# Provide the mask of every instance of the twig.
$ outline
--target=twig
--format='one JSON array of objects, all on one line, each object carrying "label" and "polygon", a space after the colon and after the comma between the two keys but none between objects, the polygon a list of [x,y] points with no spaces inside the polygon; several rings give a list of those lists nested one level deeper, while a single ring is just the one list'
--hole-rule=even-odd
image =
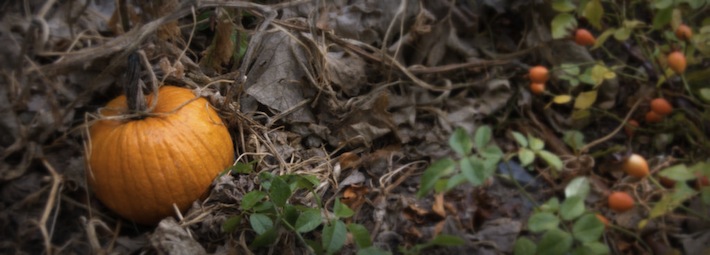
[{"label": "twig", "polygon": [[580,153],[583,154],[587,153],[587,151],[593,147],[602,143],[610,139],[623,128],[624,128],[626,124],[636,109],[644,99],[644,97],[639,97],[639,98],[628,112],[623,121],[615,130],[603,137],[589,143],[580,149]]},{"label": "twig", "polygon": [[52,250],[51,237],[48,231],[46,226],[50,216],[51,212],[54,207],[59,190],[61,185],[63,181],[61,176],[56,171],[47,160],[43,158],[41,161],[51,175],[52,179],[52,184],[45,208],[40,219],[38,223],[40,230],[44,240],[45,250],[45,254],[52,254]]}]

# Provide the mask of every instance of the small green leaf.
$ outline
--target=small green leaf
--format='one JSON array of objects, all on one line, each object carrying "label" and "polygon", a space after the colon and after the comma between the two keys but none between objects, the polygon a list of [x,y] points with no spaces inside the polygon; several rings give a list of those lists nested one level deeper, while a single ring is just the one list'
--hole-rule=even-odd
[{"label": "small green leaf", "polygon": [[481,156],[486,159],[489,159],[497,161],[501,159],[503,159],[502,158],[504,154],[500,148],[496,145],[494,144],[490,144],[482,148],[479,152],[480,156]]},{"label": "small green leaf", "polygon": [[540,150],[535,153],[544,160],[553,170],[557,171],[561,171],[563,166],[562,162],[558,156],[548,151],[544,150]]},{"label": "small green leaf", "polygon": [[673,0],[654,0],[652,4],[653,8],[658,9],[665,9],[669,7],[673,4]]},{"label": "small green leaf", "polygon": [[338,199],[335,199],[334,209],[334,213],[336,217],[341,218],[347,218],[353,216],[355,212],[346,205],[340,202],[340,198],[336,198]]},{"label": "small green leaf", "polygon": [[696,179],[696,176],[687,168],[685,164],[677,164],[679,165],[674,165],[666,168],[660,171],[659,175],[670,179],[679,182],[683,182],[691,180]]},{"label": "small green leaf", "polygon": [[572,196],[565,199],[562,203],[560,207],[560,215],[562,219],[567,220],[571,220],[575,219],[584,213],[585,209],[584,200],[581,196]]},{"label": "small green leaf", "polygon": [[264,192],[256,190],[252,191],[251,191],[244,195],[241,201],[240,208],[242,210],[248,210],[252,208],[266,196]]},{"label": "small green leaf", "polygon": [[589,243],[598,241],[601,237],[604,231],[605,227],[603,223],[593,214],[586,214],[578,219],[573,226],[572,232],[574,237],[578,240],[583,243]]},{"label": "small green leaf", "polygon": [[253,168],[252,166],[254,162],[247,163],[237,162],[236,164],[230,167],[230,170],[235,173],[242,174],[249,174],[253,172]]},{"label": "small green leaf", "polygon": [[272,180],[271,189],[270,187],[269,191],[270,198],[277,207],[283,207],[291,195],[291,190],[289,185],[280,177],[277,177]]},{"label": "small green leaf", "polygon": [[539,207],[540,210],[544,212],[548,212],[553,213],[558,211],[560,206],[559,200],[555,197],[553,197],[550,199],[545,203]]},{"label": "small green leaf", "polygon": [[657,202],[651,210],[649,217],[651,219],[661,216],[665,215],[665,214],[674,210],[687,200],[696,195],[698,193],[691,188],[684,182],[677,182],[674,188],[673,193],[667,194],[669,193],[664,194],[660,201]]},{"label": "small green leaf", "polygon": [[273,221],[268,216],[263,214],[256,213],[251,215],[250,214],[249,221],[250,219],[250,224],[253,230],[258,234],[262,234],[273,227]]},{"label": "small green leaf", "polygon": [[514,131],[510,132],[512,133],[513,137],[516,141],[521,147],[528,147],[528,142],[524,135],[518,132]]},{"label": "small green leaf", "polygon": [[333,254],[340,250],[346,241],[347,233],[345,224],[341,220],[336,220],[331,225],[327,225],[323,228],[322,237],[322,241],[323,247],[327,254]]},{"label": "small green leaf", "polygon": [[490,127],[486,125],[485,125],[478,127],[474,135],[474,148],[481,149],[479,148],[484,148],[491,140],[492,135],[492,131]]},{"label": "small green leaf", "polygon": [[565,189],[565,197],[568,198],[574,196],[578,196],[582,198],[583,199],[585,199],[588,194],[590,190],[590,186],[588,178],[584,176],[580,176],[578,177],[577,177],[571,181],[569,183]]},{"label": "small green leaf", "polygon": [[538,151],[543,149],[545,145],[544,143],[545,142],[540,139],[539,138],[528,135],[528,139],[530,146],[529,148],[534,151]]},{"label": "small green leaf", "polygon": [[589,1],[585,7],[582,15],[586,18],[593,27],[597,29],[601,29],[602,27],[601,21],[604,14],[604,10],[600,0],[591,0],[593,1]]},{"label": "small green leaf", "polygon": [[322,221],[322,217],[319,209],[315,208],[308,208],[303,211],[298,217],[294,226],[297,232],[302,233],[310,232],[316,228],[320,225]]},{"label": "small green leaf", "polygon": [[449,144],[452,149],[460,156],[464,156],[470,154],[472,147],[471,140],[469,136],[463,128],[457,128],[451,136],[449,140]]},{"label": "small green leaf", "polygon": [[358,250],[357,255],[392,255],[392,253],[388,251],[386,251],[381,248],[375,246],[371,246],[366,248]]},{"label": "small green leaf", "polygon": [[569,30],[577,26],[577,19],[572,14],[568,13],[561,13],[556,15],[554,19],[552,20],[551,25],[551,30],[553,39],[561,39],[569,35]]},{"label": "small green leaf", "polygon": [[445,186],[442,188],[435,188],[435,192],[439,193],[440,192],[446,192],[451,190],[460,185],[468,180],[465,175],[462,173],[460,174],[456,174],[447,179],[446,178]]},{"label": "small green leaf", "polygon": [[420,189],[417,193],[417,197],[421,198],[434,188],[437,181],[443,177],[449,175],[454,169],[454,161],[449,158],[445,158],[436,161],[426,169],[422,176],[420,184]]},{"label": "small green leaf", "polygon": [[352,223],[347,225],[348,230],[352,234],[353,238],[359,249],[363,249],[372,246],[371,238],[369,232],[363,225],[359,224]]},{"label": "small green leaf", "polygon": [[516,241],[514,247],[514,255],[534,255],[536,252],[537,247],[535,243],[526,237],[519,237]]},{"label": "small green leaf", "polygon": [[278,236],[277,233],[278,233],[277,228],[269,228],[269,229],[262,233],[258,235],[250,245],[251,248],[254,249],[274,244]]},{"label": "small green leaf", "polygon": [[710,102],[710,88],[702,88],[698,90],[701,98],[706,102]]},{"label": "small green leaf", "polygon": [[594,45],[591,49],[593,50],[598,48],[602,45],[607,41],[609,37],[615,34],[616,30],[615,28],[610,28],[606,30],[602,33],[602,34],[598,36],[596,41]]},{"label": "small green leaf", "polygon": [[614,33],[614,38],[618,41],[622,42],[627,40],[630,36],[632,31],[631,29],[626,27],[624,27],[617,29]]},{"label": "small green leaf", "polygon": [[654,29],[659,30],[666,26],[667,25],[671,22],[673,12],[673,8],[665,8],[660,10],[654,15],[654,17],[652,23]]},{"label": "small green leaf", "polygon": [[595,102],[597,98],[597,90],[593,90],[589,91],[583,92],[576,97],[574,107],[576,109],[587,109],[592,106]]},{"label": "small green leaf", "polygon": [[558,217],[551,213],[547,212],[537,212],[532,215],[528,220],[528,229],[533,232],[537,233],[548,230],[555,229],[558,227],[560,221]]},{"label": "small green leaf", "polygon": [[526,166],[530,164],[534,161],[535,157],[535,153],[532,151],[526,148],[520,148],[518,152],[518,156],[521,164],[521,166]]},{"label": "small green leaf", "polygon": [[440,234],[438,235],[428,242],[432,245],[445,246],[459,246],[465,244],[465,241],[459,237],[451,235],[444,234]]},{"label": "small green leaf", "polygon": [[573,239],[570,234],[564,231],[557,229],[551,229],[545,233],[541,239],[538,244],[537,254],[554,255],[561,255],[565,254],[571,250],[573,242]]},{"label": "small green leaf", "polygon": [[585,145],[584,140],[584,134],[577,130],[569,130],[564,132],[563,137],[563,141],[569,146],[575,150],[580,150]]},{"label": "small green leaf", "polygon": [[274,206],[273,202],[267,200],[260,203],[257,203],[253,208],[254,211],[257,212],[274,212]]},{"label": "small green leaf", "polygon": [[553,98],[553,102],[557,104],[566,104],[570,102],[571,102],[572,98],[570,95],[558,95]]},{"label": "small green leaf", "polygon": [[483,167],[482,160],[475,155],[474,155],[461,159],[460,164],[461,172],[466,179],[473,185],[478,186],[484,183],[486,177],[482,174],[484,173]]},{"label": "small green leaf", "polygon": [[601,64],[597,64],[591,68],[591,78],[593,79],[595,87],[601,84],[602,84],[605,79],[612,79],[616,77],[616,74],[611,70],[605,66]]},{"label": "small green leaf", "polygon": [[234,232],[241,222],[242,217],[241,215],[237,215],[229,218],[222,224],[222,229],[223,233],[230,233]]},{"label": "small green leaf", "polygon": [[605,244],[597,241],[598,242],[585,243],[574,250],[573,255],[605,255],[610,254],[609,247]]},{"label": "small green leaf", "polygon": [[552,4],[552,8],[557,11],[560,12],[568,12],[573,11],[576,7],[574,3],[570,0],[553,0]]}]

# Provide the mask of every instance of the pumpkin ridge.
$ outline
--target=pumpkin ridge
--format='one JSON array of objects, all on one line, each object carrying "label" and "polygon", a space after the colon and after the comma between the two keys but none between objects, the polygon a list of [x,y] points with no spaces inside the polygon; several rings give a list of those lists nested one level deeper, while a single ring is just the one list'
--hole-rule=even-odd
[{"label": "pumpkin ridge", "polygon": [[[192,169],[194,162],[190,162],[189,160],[186,160],[180,163],[183,166],[174,173],[182,175],[185,174],[190,174],[190,180],[185,180],[188,178],[180,178],[181,180],[190,182],[192,183],[187,184],[183,183],[183,194],[182,198],[192,200],[190,203],[195,201],[191,196],[192,191],[191,187],[203,186],[205,185],[201,185],[201,176]],[[175,151],[181,159],[196,158],[188,156],[192,154],[200,155],[195,152],[196,149],[194,148],[196,144],[203,144],[199,136],[196,136],[200,142],[192,144],[194,146],[190,146],[182,150],[177,150]],[[190,143],[184,140],[184,133],[180,133],[172,138],[181,144],[190,144]],[[201,155],[198,157],[199,163],[194,165],[199,165],[201,169],[205,167],[204,157]],[[174,128],[186,125],[176,125],[174,120],[170,120],[172,128]],[[185,128],[180,128],[180,130],[188,129],[192,131],[189,126]],[[186,146],[180,146],[182,148]],[[192,151],[185,151],[190,150]]]},{"label": "pumpkin ridge", "polygon": [[[146,153],[156,152],[150,148],[145,149],[138,146],[139,151],[138,153],[138,162],[143,165],[148,164],[145,162],[148,162]],[[155,173],[151,173],[143,172],[144,175],[144,179],[150,187],[157,187],[160,183],[155,181],[151,176],[157,173],[161,175],[164,174],[160,171],[155,171]],[[145,132],[137,132],[136,139],[136,144],[141,144],[141,141],[146,141]],[[152,204],[156,203],[159,199],[156,193],[152,193]],[[139,123],[145,125],[146,122],[141,122]],[[145,128],[141,127],[140,130],[146,130]],[[154,153],[153,158],[157,158],[156,157],[155,153]],[[163,186],[159,188],[164,188]],[[145,193],[150,193],[149,191]]]},{"label": "pumpkin ridge", "polygon": [[[191,123],[186,122],[181,118],[176,119],[172,119],[171,123],[176,126],[184,127],[184,130],[188,130],[193,137],[195,137],[198,142],[193,144],[200,144],[204,152],[212,158],[210,149],[209,145],[205,144],[204,139],[204,134],[200,134],[196,133],[195,128],[192,127]],[[211,174],[211,171],[208,166],[213,165],[205,159],[205,154],[199,152],[195,145],[190,148],[192,153],[202,155],[198,157],[200,161],[199,165],[200,169],[199,173],[190,172],[196,182],[201,182],[202,179],[207,177],[203,177],[198,173],[207,174]],[[183,118],[193,118],[191,108],[185,108],[186,112],[190,114]],[[209,178],[214,180],[214,175]],[[180,138],[184,138],[182,135]]]},{"label": "pumpkin ridge", "polygon": [[[161,147],[159,151],[163,152],[163,158],[158,158],[166,161],[165,156],[170,163],[171,164],[161,164],[160,172],[168,174],[166,183],[171,187],[164,196],[161,196],[161,201],[157,202],[168,205],[171,207],[174,202],[180,210],[184,210],[182,203],[185,198],[190,197],[186,190],[187,185],[185,185],[185,178],[179,178],[177,177],[184,173],[178,170],[178,158],[174,157],[173,152],[174,152],[170,143],[167,139],[163,139],[154,145]],[[159,121],[166,128],[175,129],[163,121]],[[154,189],[154,192],[159,192],[162,194],[166,193],[158,190]],[[179,149],[174,151],[180,151]],[[172,213],[168,214],[172,216]]]},{"label": "pumpkin ridge", "polygon": [[[119,192],[123,194],[129,193],[130,190],[135,190],[135,185],[128,179],[128,175],[123,172],[128,167],[128,162],[125,160],[117,160],[119,172],[113,168],[109,168],[107,171],[114,174],[114,178],[110,178],[107,183],[112,183],[113,189],[112,187],[108,192],[115,193]],[[126,144],[124,144],[127,129],[130,130],[129,126],[118,126],[117,131],[116,140],[113,147],[115,151],[116,158],[124,158],[128,152]],[[132,216],[135,215],[136,207],[127,196],[118,196],[117,203],[111,201],[112,205],[108,207],[117,207],[112,209],[117,212],[125,212],[123,213],[118,213],[123,216],[125,214]],[[120,179],[121,183],[115,182]],[[123,125],[131,124],[129,122]],[[111,167],[108,165],[104,167]],[[104,195],[110,195],[109,193]],[[116,199],[114,198],[110,200]]]}]

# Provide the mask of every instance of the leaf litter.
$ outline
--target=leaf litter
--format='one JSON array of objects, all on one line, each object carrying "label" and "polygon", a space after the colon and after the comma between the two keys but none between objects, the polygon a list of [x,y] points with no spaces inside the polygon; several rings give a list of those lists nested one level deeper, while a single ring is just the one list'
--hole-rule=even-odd
[{"label": "leaf litter", "polygon": [[[526,1],[472,1],[467,3],[411,0],[393,1],[272,2],[268,3],[166,0],[148,4],[119,1],[47,1],[1,4],[0,54],[5,60],[0,66],[0,128],[0,253],[157,253],[162,254],[285,253],[302,254],[310,251],[290,233],[279,233],[273,245],[254,251],[249,245],[256,237],[239,206],[246,194],[264,185],[259,173],[314,175],[319,180],[314,190],[293,196],[288,203],[316,208],[321,200],[328,216],[336,198],[355,212],[348,222],[362,224],[369,232],[374,246],[395,253],[449,234],[463,239],[463,246],[433,246],[426,252],[481,254],[511,253],[516,237],[527,234],[524,226],[535,207],[565,187],[550,178],[542,165],[534,165],[532,173],[513,161],[498,166],[499,176],[478,187],[464,184],[445,194],[415,198],[421,174],[429,163],[453,154],[447,142],[450,134],[458,127],[471,134],[483,124],[497,123],[495,139],[507,153],[517,149],[505,130],[514,130],[541,136],[552,152],[565,156],[572,155],[557,134],[573,126],[592,138],[611,132],[609,124],[597,129],[593,120],[573,119],[565,107],[541,107],[532,99],[521,76],[529,66],[541,61],[554,64],[590,62],[594,60],[587,50],[565,41],[551,41],[548,18],[522,11],[535,5]],[[155,227],[135,225],[119,218],[97,202],[85,184],[84,145],[87,117],[119,92],[127,54],[142,49],[151,65],[140,75],[145,83],[152,83],[151,77],[196,89],[211,100],[230,127],[238,150],[237,163],[252,165],[252,173],[227,173],[216,178],[209,195],[188,211],[165,219]],[[601,81],[598,98],[588,103],[607,110],[630,105],[616,100],[623,91],[616,78]],[[675,238],[689,254],[702,250],[707,235],[674,231],[662,238]],[[578,158],[565,158],[566,179],[592,171],[595,162]],[[599,176],[591,176],[595,188],[587,202],[598,206],[612,183]],[[640,208],[616,217],[618,225],[633,230],[644,217]],[[128,4],[131,30],[124,30],[117,4]],[[356,253],[356,244],[348,240],[342,253]],[[485,26],[499,26],[503,32],[491,35]],[[611,245],[631,245],[635,241],[627,238]],[[533,193],[521,192],[520,183]]]}]

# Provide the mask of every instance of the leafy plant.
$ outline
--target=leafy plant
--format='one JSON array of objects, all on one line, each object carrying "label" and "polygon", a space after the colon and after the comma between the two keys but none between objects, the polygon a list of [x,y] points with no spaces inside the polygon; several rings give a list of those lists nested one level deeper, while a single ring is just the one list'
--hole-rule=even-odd
[{"label": "leafy plant", "polygon": [[[264,172],[259,175],[263,190],[254,190],[244,195],[240,205],[242,213],[227,220],[222,227],[225,232],[233,232],[243,219],[247,219],[252,230],[257,234],[250,246],[252,248],[264,247],[275,243],[282,229],[292,233],[315,254],[335,254],[344,246],[348,231],[352,236],[359,250],[357,254],[390,254],[372,245],[369,233],[363,225],[353,223],[347,224],[342,220],[354,215],[354,211],[341,203],[339,198],[336,198],[332,210],[332,218],[327,218],[324,224],[322,208],[313,208],[289,203],[290,198],[295,194],[303,191],[312,192],[319,182],[317,177],[308,175],[286,175],[276,176]],[[321,240],[309,240],[303,235],[319,229],[321,230]],[[322,201],[316,201],[320,205]]]},{"label": "leafy plant", "polygon": [[519,145],[520,147],[517,152],[518,157],[522,166],[527,166],[534,162],[536,158],[540,158],[546,162],[555,172],[559,172],[562,168],[562,162],[558,156],[549,151],[544,150],[545,144],[542,140],[529,134],[526,136],[518,132],[512,131],[513,137]]},{"label": "leafy plant", "polygon": [[565,189],[565,198],[561,205],[557,198],[552,198],[538,208],[528,220],[528,231],[541,235],[537,243],[527,237],[519,237],[516,241],[513,254],[520,255],[549,254],[553,255],[560,254],[608,254],[610,249],[600,241],[605,228],[604,223],[592,212],[586,208],[584,202],[590,190],[589,180],[585,177],[577,177],[571,181]]},{"label": "leafy plant", "polygon": [[480,126],[475,132],[473,139],[461,128],[456,129],[449,140],[449,145],[457,155],[456,159],[449,157],[437,160],[426,169],[422,177],[419,191],[417,192],[417,196],[421,198],[433,190],[436,192],[446,192],[467,181],[475,186],[481,185],[494,174],[498,163],[503,158],[503,152],[495,143],[492,139],[492,129],[488,126]]}]

